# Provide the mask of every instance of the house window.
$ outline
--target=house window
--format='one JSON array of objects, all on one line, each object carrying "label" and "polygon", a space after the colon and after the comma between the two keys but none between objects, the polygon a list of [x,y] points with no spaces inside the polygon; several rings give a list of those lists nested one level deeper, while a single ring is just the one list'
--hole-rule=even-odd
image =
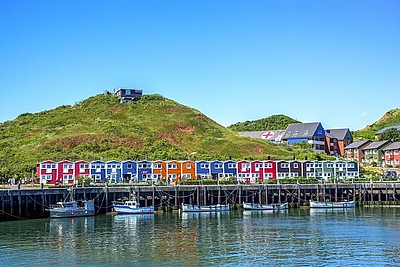
[{"label": "house window", "polygon": [[130,169],[132,169],[132,164],[127,164],[127,168]]},{"label": "house window", "polygon": [[168,168],[171,169],[176,169],[177,167],[177,165],[175,164],[168,164]]},{"label": "house window", "polygon": [[200,166],[200,168],[207,168],[210,166],[206,163],[201,163]]},{"label": "house window", "polygon": [[348,163],[347,166],[349,168],[354,168],[354,163]]},{"label": "house window", "polygon": [[281,168],[289,168],[289,164],[287,163],[281,163]]},{"label": "house window", "polygon": [[215,169],[222,169],[222,164],[218,163],[217,163],[213,166],[215,166]]},{"label": "house window", "polygon": [[298,163],[294,163],[293,166],[293,168],[298,168]]},{"label": "house window", "polygon": [[192,167],[192,165],[190,164],[186,164],[186,169],[191,169]]},{"label": "house window", "polygon": [[236,168],[236,163],[228,163],[228,168],[232,169]]},{"label": "house window", "polygon": [[131,90],[125,90],[125,94],[127,95],[131,95]]},{"label": "house window", "polygon": [[399,154],[399,150],[394,150],[394,155],[398,155]]},{"label": "house window", "polygon": [[327,166],[327,168],[333,168],[333,164],[332,163],[328,163]]},{"label": "house window", "polygon": [[264,167],[265,165],[265,168],[272,168],[272,164],[270,163],[265,163]]}]

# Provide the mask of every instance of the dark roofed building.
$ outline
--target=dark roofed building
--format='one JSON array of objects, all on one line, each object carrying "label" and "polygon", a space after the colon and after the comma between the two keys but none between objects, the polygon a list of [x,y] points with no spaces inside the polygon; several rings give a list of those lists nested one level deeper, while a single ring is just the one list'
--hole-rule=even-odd
[{"label": "dark roofed building", "polygon": [[287,128],[283,137],[281,139],[289,144],[295,144],[305,142],[310,144],[315,151],[320,152],[325,152],[325,131],[320,122],[314,122],[312,123],[302,123],[290,124]]},{"label": "dark roofed building", "polygon": [[352,143],[353,139],[351,132],[348,128],[345,128],[341,129],[329,129],[325,130],[326,134],[326,152],[331,155],[343,156],[344,154],[344,148],[348,145]]},{"label": "dark roofed building", "polygon": [[376,141],[378,142],[373,142],[363,148],[364,154],[364,158],[363,162],[366,163],[370,163],[375,162],[379,164],[381,164],[384,157],[383,152],[383,148],[384,148],[392,142],[388,141]]},{"label": "dark roofed building", "polygon": [[349,160],[355,160],[361,163],[363,161],[364,157],[364,153],[363,148],[364,148],[373,142],[369,140],[362,140],[364,141],[360,141],[354,142],[350,144],[344,148],[344,157]]},{"label": "dark roofed building", "polygon": [[142,90],[140,90],[129,88],[119,88],[113,93],[116,95],[117,95],[121,103],[128,103],[139,100],[141,98],[142,94]]},{"label": "dark roofed building", "polygon": [[385,162],[386,165],[391,165],[394,167],[400,167],[400,142],[395,142],[391,144],[382,149],[384,154]]}]

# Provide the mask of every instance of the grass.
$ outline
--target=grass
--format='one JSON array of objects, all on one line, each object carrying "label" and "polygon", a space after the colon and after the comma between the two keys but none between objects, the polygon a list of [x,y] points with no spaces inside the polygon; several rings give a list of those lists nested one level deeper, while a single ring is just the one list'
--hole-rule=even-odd
[{"label": "grass", "polygon": [[121,104],[113,94],[102,94],[90,98],[78,104],[70,106],[62,106],[34,114],[26,113],[13,120],[0,124],[0,177],[30,177],[37,163],[49,159],[57,161],[68,159],[74,161],[80,159],[91,161],[96,159],[111,160],[139,160],[143,159],[156,160],[183,160],[189,158],[196,160],[225,160],[231,158],[235,160],[246,159],[291,159],[295,156],[299,159],[320,159],[328,156],[315,153],[308,149],[300,149],[274,144],[260,140],[241,137],[236,133],[216,123],[199,111],[158,95],[144,95],[140,101],[132,103]]}]

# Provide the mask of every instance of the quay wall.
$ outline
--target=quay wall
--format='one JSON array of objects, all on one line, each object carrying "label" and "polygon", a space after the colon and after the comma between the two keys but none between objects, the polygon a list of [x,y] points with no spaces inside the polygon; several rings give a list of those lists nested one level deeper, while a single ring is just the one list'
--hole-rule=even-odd
[{"label": "quay wall", "polygon": [[268,204],[288,202],[293,207],[309,206],[309,200],[320,200],[337,201],[352,200],[356,201],[358,206],[381,205],[400,205],[400,182],[378,183],[335,183],[313,184],[297,184],[223,185],[214,185],[146,186],[79,187],[72,189],[68,188],[49,188],[37,189],[31,188],[9,189],[0,189],[0,221],[22,219],[48,217],[48,208],[58,202],[69,198],[72,193],[75,200],[94,200],[97,213],[104,213],[112,211],[112,202],[127,199],[134,195],[139,199],[141,206],[153,205],[155,209],[167,211],[179,208],[182,203],[186,203],[198,205],[229,204],[237,208],[244,202]]}]

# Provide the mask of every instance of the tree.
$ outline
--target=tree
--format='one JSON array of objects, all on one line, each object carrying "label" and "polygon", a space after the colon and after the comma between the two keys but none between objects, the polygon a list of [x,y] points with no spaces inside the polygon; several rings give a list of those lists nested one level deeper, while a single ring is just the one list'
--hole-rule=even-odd
[{"label": "tree", "polygon": [[400,131],[395,128],[391,128],[385,131],[380,135],[379,140],[383,141],[384,140],[389,140],[393,142],[396,141],[400,141]]}]

